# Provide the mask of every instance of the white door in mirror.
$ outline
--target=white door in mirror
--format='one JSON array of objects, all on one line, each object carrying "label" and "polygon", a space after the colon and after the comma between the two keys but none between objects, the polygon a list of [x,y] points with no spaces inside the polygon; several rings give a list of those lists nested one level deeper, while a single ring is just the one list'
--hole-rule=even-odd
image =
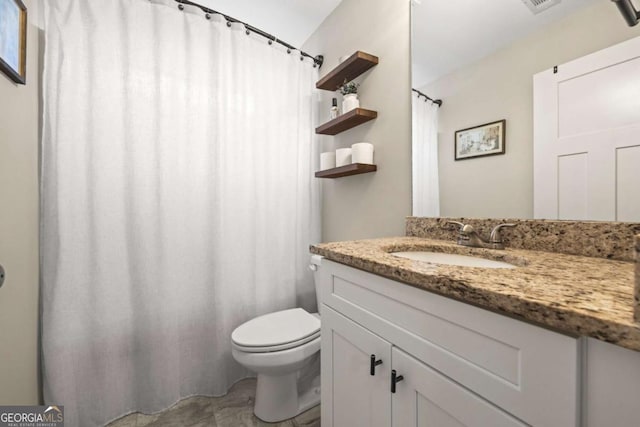
[{"label": "white door in mirror", "polygon": [[640,131],[640,36],[534,75],[534,218],[571,220],[640,221],[640,199],[637,184],[640,180],[640,143],[637,136]]}]

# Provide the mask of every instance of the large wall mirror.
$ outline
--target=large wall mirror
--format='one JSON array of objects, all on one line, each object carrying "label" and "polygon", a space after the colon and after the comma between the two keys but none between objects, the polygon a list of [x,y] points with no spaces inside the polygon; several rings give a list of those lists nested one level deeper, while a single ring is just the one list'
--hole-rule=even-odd
[{"label": "large wall mirror", "polygon": [[485,3],[472,0],[416,0],[412,6],[413,168],[413,215],[420,216],[522,218],[640,221],[640,26],[629,27],[613,2],[606,0],[493,0]]}]

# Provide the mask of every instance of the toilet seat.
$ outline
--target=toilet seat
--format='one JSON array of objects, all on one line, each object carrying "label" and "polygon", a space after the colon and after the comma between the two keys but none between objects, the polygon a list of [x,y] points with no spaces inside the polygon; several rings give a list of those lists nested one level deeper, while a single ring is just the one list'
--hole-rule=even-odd
[{"label": "toilet seat", "polygon": [[243,346],[233,342],[233,347],[238,350],[250,353],[256,353],[273,352],[286,350],[301,346],[320,337],[320,330],[314,334],[297,341],[292,341],[292,342],[279,345],[271,346]]},{"label": "toilet seat", "polygon": [[314,340],[320,336],[320,320],[318,314],[311,314],[300,308],[296,308],[267,314],[253,319],[241,325],[233,331],[232,336],[233,347],[240,351],[252,353],[259,353],[281,351],[297,347]]}]

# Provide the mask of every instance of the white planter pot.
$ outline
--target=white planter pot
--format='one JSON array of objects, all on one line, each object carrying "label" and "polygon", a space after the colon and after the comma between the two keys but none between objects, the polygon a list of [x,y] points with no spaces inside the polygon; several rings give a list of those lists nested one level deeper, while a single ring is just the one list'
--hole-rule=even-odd
[{"label": "white planter pot", "polygon": [[342,112],[343,114],[348,112],[356,108],[359,108],[360,104],[359,103],[359,99],[357,98],[357,94],[348,94],[343,96],[342,105]]}]

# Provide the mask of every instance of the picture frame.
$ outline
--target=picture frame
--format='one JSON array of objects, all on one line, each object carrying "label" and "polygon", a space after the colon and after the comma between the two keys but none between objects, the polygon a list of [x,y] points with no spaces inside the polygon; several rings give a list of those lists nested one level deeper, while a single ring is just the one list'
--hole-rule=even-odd
[{"label": "picture frame", "polygon": [[0,0],[0,70],[17,84],[26,84],[26,71],[27,17],[27,8],[21,0]]},{"label": "picture frame", "polygon": [[456,131],[454,135],[454,155],[455,161],[495,155],[505,154],[506,138],[506,119],[492,122]]}]

